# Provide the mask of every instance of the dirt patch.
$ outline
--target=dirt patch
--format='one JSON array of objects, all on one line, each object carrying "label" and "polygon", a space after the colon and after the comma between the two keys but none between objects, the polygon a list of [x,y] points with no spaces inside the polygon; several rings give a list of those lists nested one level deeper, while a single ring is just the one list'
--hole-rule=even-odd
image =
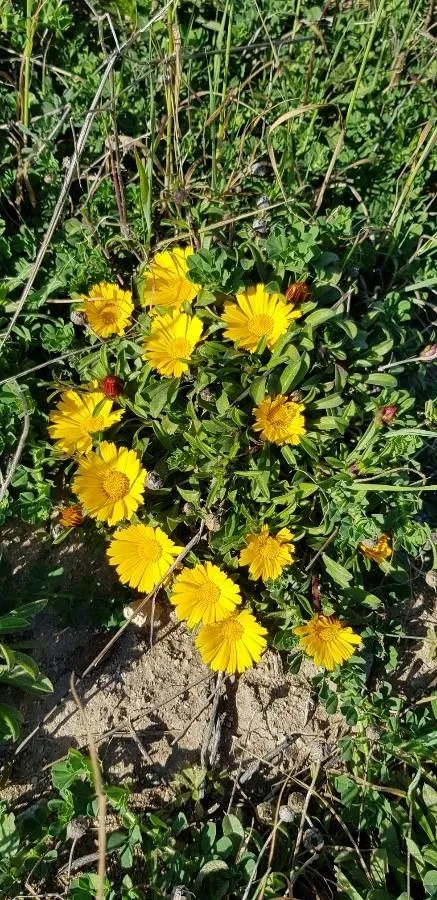
[{"label": "dirt patch", "polygon": [[[130,625],[97,669],[78,684],[77,688],[104,765],[106,777],[113,783],[129,782],[136,792],[167,782],[181,767],[200,763],[205,756],[205,741],[217,679],[202,663],[187,629],[168,612],[163,623],[155,628],[151,647],[149,628]],[[320,753],[320,742],[337,733],[338,723],[328,723],[321,709],[314,709],[311,697],[311,677],[316,669],[306,661],[298,675],[284,675],[279,655],[269,650],[259,665],[236,681],[227,679],[227,691],[218,704],[221,733],[217,751],[219,761],[231,770],[253,766],[260,760],[277,763],[293,760],[297,764]],[[45,612],[35,620],[34,638],[38,649],[35,653],[42,668],[55,684],[55,693],[41,700],[28,696],[21,701],[26,724],[22,736],[30,733],[46,717],[44,724],[13,762],[5,795],[16,800],[29,792],[34,797],[44,789],[52,762],[64,756],[70,747],[86,748],[86,733],[78,710],[68,691],[71,672],[81,673],[110,637],[89,626],[60,628],[57,617]],[[42,554],[51,554],[51,563],[62,562],[65,580],[72,581],[87,565],[90,578],[112,578],[112,571],[104,564],[96,574],[95,561],[74,537],[58,548],[41,544],[41,534],[18,525],[7,529],[4,549],[17,578],[24,577],[24,566]],[[56,710],[47,715],[57,702]]]}]

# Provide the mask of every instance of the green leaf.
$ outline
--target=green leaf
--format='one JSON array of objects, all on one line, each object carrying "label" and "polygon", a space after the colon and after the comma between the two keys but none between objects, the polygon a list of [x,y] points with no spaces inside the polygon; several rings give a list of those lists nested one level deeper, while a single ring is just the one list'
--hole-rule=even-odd
[{"label": "green leaf", "polygon": [[397,379],[395,376],[384,373],[373,373],[363,377],[363,383],[368,384],[375,385],[383,387],[397,387]]},{"label": "green leaf", "polygon": [[0,803],[0,860],[5,861],[18,852],[20,844],[20,838],[16,827],[14,814],[6,812],[6,807]]},{"label": "green leaf", "polygon": [[242,824],[236,816],[232,814],[226,814],[223,819],[222,824],[223,834],[230,836],[235,836],[242,840],[244,839],[244,829]]},{"label": "green leaf", "polygon": [[322,324],[323,324],[333,318],[339,317],[341,314],[338,309],[317,309],[305,318],[305,326],[308,326],[314,329]]},{"label": "green leaf", "polygon": [[353,576],[349,571],[345,569],[342,565],[335,561],[325,553],[323,553],[322,558],[325,564],[326,569],[331,578],[342,587],[346,588],[349,586]]},{"label": "green leaf", "polygon": [[24,718],[20,711],[17,708],[5,703],[0,703],[0,740],[12,738],[12,740],[17,740]]},{"label": "green leaf", "polygon": [[293,387],[301,367],[301,358],[298,351],[292,344],[287,349],[287,354],[290,358],[290,361],[283,371],[280,377],[280,389],[282,393],[287,393],[288,390]]},{"label": "green leaf", "polygon": [[423,878],[423,885],[427,893],[434,899],[437,894],[437,870],[434,869],[427,871]]}]

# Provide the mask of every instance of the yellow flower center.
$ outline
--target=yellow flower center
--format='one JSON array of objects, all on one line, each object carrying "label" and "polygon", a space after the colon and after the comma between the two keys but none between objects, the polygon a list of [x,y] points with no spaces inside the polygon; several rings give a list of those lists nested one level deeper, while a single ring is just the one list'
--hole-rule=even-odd
[{"label": "yellow flower center", "polygon": [[117,500],[122,499],[129,491],[130,485],[129,480],[125,474],[117,470],[110,470],[103,476],[102,486],[103,490],[110,499]]},{"label": "yellow flower center", "polygon": [[254,316],[249,320],[247,325],[249,333],[260,339],[270,333],[273,327],[273,320],[271,316],[263,314],[265,315],[260,315]]},{"label": "yellow flower center", "polygon": [[143,560],[149,563],[154,563],[158,562],[162,555],[163,551],[161,546],[158,541],[154,540],[150,540],[142,546],[141,551],[141,556]]},{"label": "yellow flower center", "polygon": [[101,312],[101,318],[104,324],[109,326],[115,324],[118,319],[118,312],[117,307],[113,304],[108,304]]},{"label": "yellow flower center", "polygon": [[281,428],[287,427],[289,423],[290,419],[289,413],[287,411],[286,407],[282,406],[278,406],[278,407],[270,409],[267,414],[267,418],[270,424],[276,427]]},{"label": "yellow flower center", "polygon": [[269,536],[263,536],[259,538],[258,552],[264,561],[276,561],[278,554],[278,545],[277,541],[273,538]]},{"label": "yellow flower center", "polygon": [[92,433],[104,430],[105,426],[105,422],[103,416],[99,415],[95,416],[92,416],[84,420],[84,427],[87,432]]},{"label": "yellow flower center", "polygon": [[331,642],[342,629],[341,623],[333,617],[325,617],[324,620],[318,619],[314,621],[313,626],[317,639],[318,639],[324,642]]},{"label": "yellow flower center", "polygon": [[241,639],[244,633],[244,629],[240,622],[235,618],[230,617],[222,623],[220,623],[221,627],[221,632],[222,638],[232,641],[237,641]]},{"label": "yellow flower center", "polygon": [[168,349],[168,356],[172,359],[178,361],[189,357],[191,353],[191,344],[187,339],[183,338],[178,338],[170,342]]},{"label": "yellow flower center", "polygon": [[214,604],[218,601],[220,594],[220,588],[211,581],[205,581],[198,589],[198,598],[199,602],[210,604]]}]

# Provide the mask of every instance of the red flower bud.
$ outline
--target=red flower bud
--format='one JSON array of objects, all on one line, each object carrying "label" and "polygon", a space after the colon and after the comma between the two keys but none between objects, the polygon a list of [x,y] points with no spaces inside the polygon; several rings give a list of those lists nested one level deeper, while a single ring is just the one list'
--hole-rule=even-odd
[{"label": "red flower bud", "polygon": [[395,403],[391,405],[383,406],[377,412],[375,417],[379,423],[387,425],[394,421],[397,415],[398,407]]},{"label": "red flower bud", "polygon": [[419,354],[420,358],[426,361],[432,361],[437,359],[437,344],[430,344],[425,347]]},{"label": "red flower bud", "polygon": [[122,394],[124,389],[124,383],[121,379],[116,376],[112,375],[106,375],[100,383],[100,388],[107,398],[114,399]]},{"label": "red flower bud", "polygon": [[306,282],[296,282],[288,286],[285,293],[286,300],[294,305],[301,303],[305,301],[310,299],[310,290]]}]

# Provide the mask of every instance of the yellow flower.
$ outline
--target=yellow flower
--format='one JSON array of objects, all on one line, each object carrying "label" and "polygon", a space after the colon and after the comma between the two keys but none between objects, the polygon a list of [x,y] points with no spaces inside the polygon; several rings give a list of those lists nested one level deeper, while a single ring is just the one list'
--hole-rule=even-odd
[{"label": "yellow flower", "polygon": [[123,410],[112,411],[113,403],[110,399],[106,398],[103,392],[96,390],[80,392],[70,390],[62,393],[55,410],[49,412],[49,420],[52,424],[48,428],[49,437],[55,441],[57,449],[68,455],[88,453],[92,448],[92,435],[107,429],[115,423],[119,422],[123,415]]},{"label": "yellow flower", "polygon": [[255,418],[254,430],[261,433],[262,440],[271,442],[279,445],[290,444],[298,445],[301,435],[306,433],[304,416],[303,415],[304,405],[290,400],[285,396],[280,394],[275,397],[266,397],[253,411]]},{"label": "yellow flower", "polygon": [[227,327],[223,336],[235,342],[239,347],[252,353],[256,351],[261,340],[265,338],[267,348],[272,349],[278,340],[287,330],[292,319],[298,318],[301,314],[300,310],[294,310],[281,294],[276,293],[268,294],[263,284],[247,288],[236,296],[236,302],[225,303],[222,319]]},{"label": "yellow flower", "polygon": [[109,525],[113,525],[124,519],[130,519],[136,510],[143,502],[143,494],[147,472],[142,468],[136,452],[125,447],[117,448],[115,444],[104,441],[99,445],[98,453],[92,452],[79,461],[78,469],[72,486],[88,515],[100,521],[106,521]]},{"label": "yellow flower", "polygon": [[207,624],[203,625],[195,642],[204,663],[208,665],[213,671],[221,671],[230,674],[244,671],[259,661],[267,643],[263,635],[267,634],[266,629],[259,625],[254,616],[246,610],[239,613],[235,613],[226,619],[213,624]]},{"label": "yellow flower", "polygon": [[135,524],[115,532],[110,543],[107,553],[111,566],[115,566],[121,582],[137,589],[141,592],[148,593],[162,580],[182,549],[175,544],[159,527],[154,528],[143,524]]},{"label": "yellow flower", "polygon": [[85,314],[88,325],[98,336],[105,338],[113,334],[122,335],[130,323],[134,307],[131,292],[123,290],[117,285],[106,282],[101,282],[90,289],[88,296],[82,297],[83,303],[79,309]]},{"label": "yellow flower", "polygon": [[159,306],[178,311],[184,302],[191,302],[196,296],[201,286],[194,283],[187,278],[188,267],[187,260],[193,253],[192,249],[188,247],[176,247],[171,250],[157,253],[154,257],[145,276],[143,299],[143,305]]},{"label": "yellow flower", "polygon": [[233,581],[216,566],[207,561],[205,564],[198,564],[192,569],[184,568],[175,580],[172,594],[170,600],[176,608],[176,613],[180,619],[186,619],[190,628],[201,622],[205,624],[212,624],[228,617],[241,601],[240,589]]},{"label": "yellow flower", "polygon": [[155,317],[152,321],[150,334],[144,341],[144,353],[143,358],[147,360],[150,366],[155,369],[161,374],[169,377],[174,376],[178,377],[189,369],[187,361],[191,358],[192,353],[202,334],[202,322],[198,317],[176,312]]},{"label": "yellow flower", "polygon": [[269,525],[263,525],[259,534],[249,534],[246,538],[247,547],[242,550],[239,557],[239,565],[248,566],[251,579],[275,580],[282,574],[283,568],[294,561],[293,553],[295,548],[293,543],[291,543],[293,536],[287,528],[283,528],[275,535],[269,535]]},{"label": "yellow flower", "polygon": [[378,536],[375,542],[360,542],[359,547],[363,555],[379,564],[392,556],[393,551],[390,537],[384,533]]},{"label": "yellow flower", "polygon": [[306,653],[313,658],[316,665],[321,665],[330,671],[340,664],[348,660],[353,654],[357,645],[361,644],[361,639],[349,626],[345,626],[338,618],[316,614],[306,623],[293,629],[294,633],[299,636],[299,644]]}]

